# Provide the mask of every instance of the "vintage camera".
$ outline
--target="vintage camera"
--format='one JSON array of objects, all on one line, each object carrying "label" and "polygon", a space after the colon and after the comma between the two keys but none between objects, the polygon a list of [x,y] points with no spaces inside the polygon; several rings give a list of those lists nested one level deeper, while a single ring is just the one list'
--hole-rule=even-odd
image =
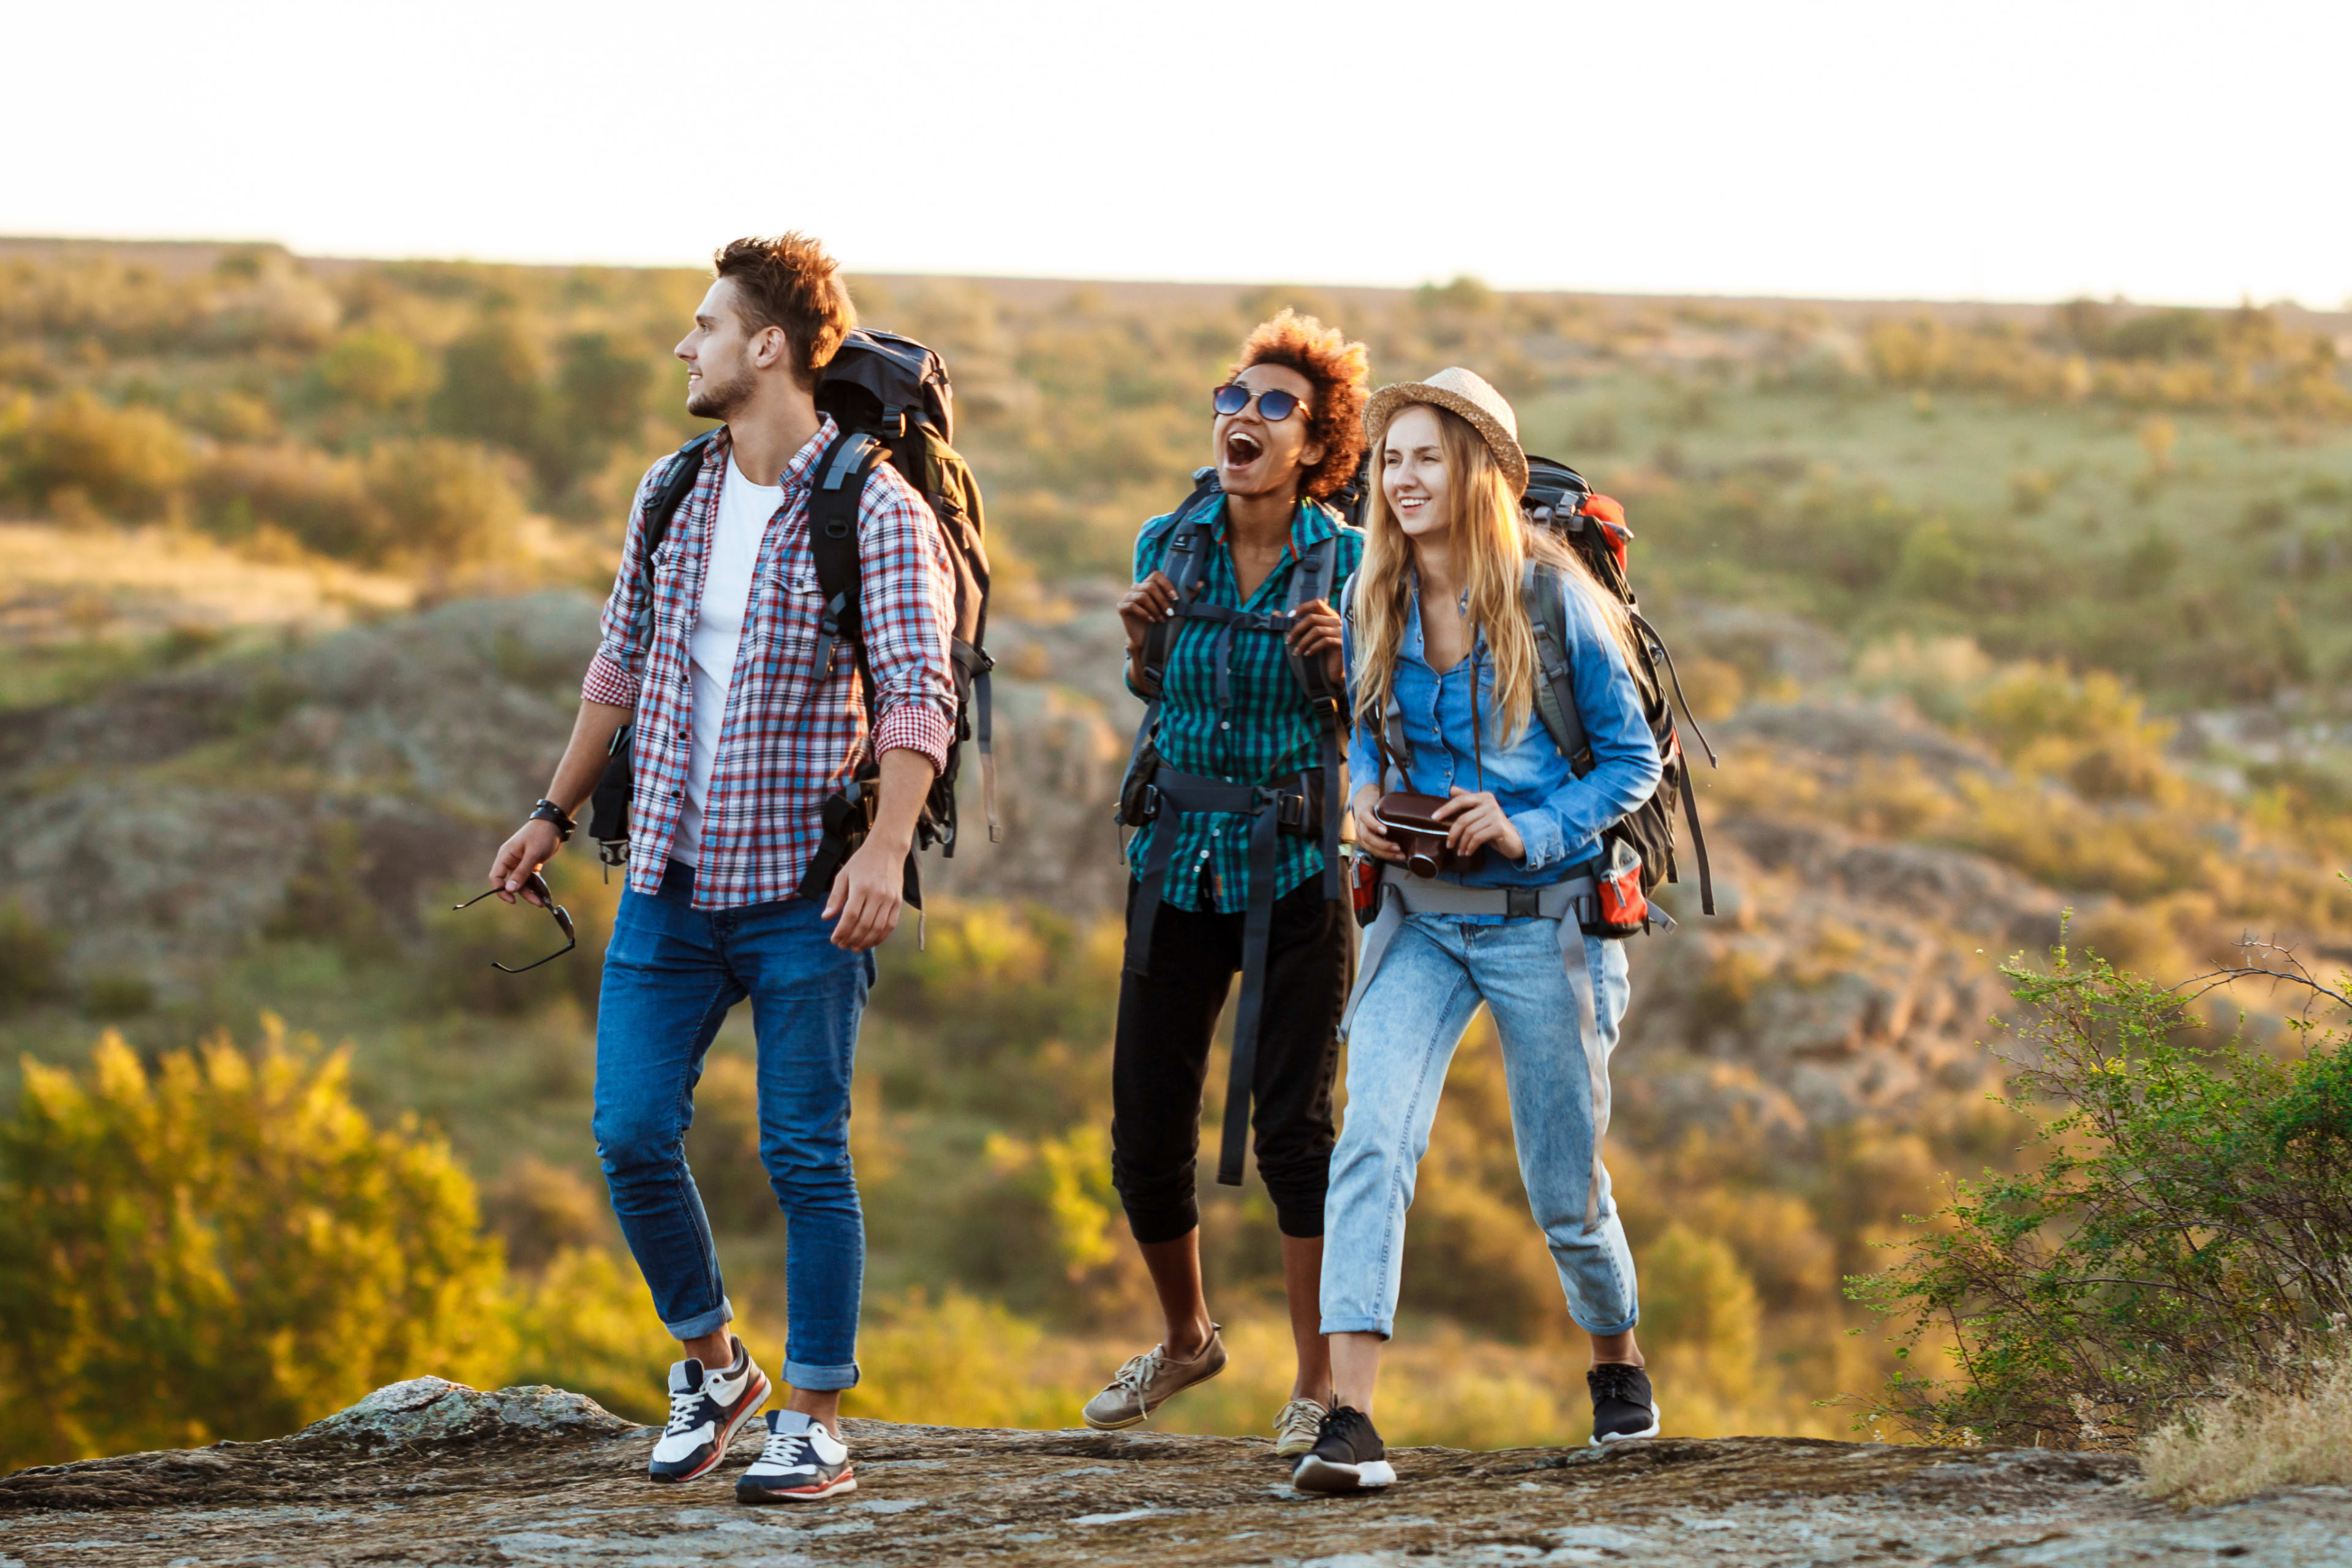
[{"label": "vintage camera", "polygon": [[1407,792],[1390,792],[1381,797],[1373,808],[1373,819],[1382,833],[1395,842],[1405,856],[1406,868],[1416,877],[1433,878],[1442,870],[1471,870],[1484,859],[1483,847],[1466,857],[1454,855],[1447,847],[1448,825],[1433,814],[1447,802],[1440,797]]}]

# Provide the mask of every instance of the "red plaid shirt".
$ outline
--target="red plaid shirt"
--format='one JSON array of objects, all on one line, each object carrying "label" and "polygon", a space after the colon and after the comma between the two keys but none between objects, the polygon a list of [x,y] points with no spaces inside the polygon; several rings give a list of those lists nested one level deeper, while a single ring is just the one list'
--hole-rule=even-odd
[{"label": "red plaid shirt", "polygon": [[[809,541],[808,503],[815,465],[837,430],[828,416],[782,474],[782,503],[766,526],[708,791],[693,900],[695,909],[727,908],[792,898],[822,835],[821,805],[868,754],[912,749],[942,771],[952,738],[954,582],[944,537],[920,496],[888,464],[876,466],[859,500],[862,640],[876,684],[878,721],[870,731],[850,648],[841,648],[829,679],[818,680],[813,667],[823,603]],[[583,684],[585,700],[635,709],[629,888],[649,896],[660,889],[683,805],[691,745],[690,636],[698,615],[721,483],[732,457],[724,430],[704,450],[699,475],[656,552],[650,594],[643,567],[644,508],[675,459],[658,461],[640,481],[614,588],[603,616],[601,643]]]}]

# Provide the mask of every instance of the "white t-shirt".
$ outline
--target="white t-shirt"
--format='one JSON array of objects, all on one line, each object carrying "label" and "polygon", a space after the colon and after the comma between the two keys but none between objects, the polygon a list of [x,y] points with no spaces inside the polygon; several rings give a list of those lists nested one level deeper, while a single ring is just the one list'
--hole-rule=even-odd
[{"label": "white t-shirt", "polygon": [[678,820],[671,854],[685,864],[698,865],[700,833],[707,796],[760,552],[769,521],[782,504],[782,486],[761,486],[747,479],[730,458],[722,481],[714,531],[709,548],[704,585],[689,644],[691,688],[691,745],[685,803]]}]

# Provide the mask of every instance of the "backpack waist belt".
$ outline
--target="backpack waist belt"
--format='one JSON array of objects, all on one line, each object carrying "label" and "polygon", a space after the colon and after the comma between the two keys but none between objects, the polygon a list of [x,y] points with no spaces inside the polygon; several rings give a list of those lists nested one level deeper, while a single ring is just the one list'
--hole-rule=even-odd
[{"label": "backpack waist belt", "polygon": [[1313,803],[1303,781],[1294,789],[1240,784],[1160,767],[1145,795],[1154,835],[1129,922],[1124,970],[1138,975],[1148,974],[1153,931],[1184,815],[1194,813],[1248,815],[1250,896],[1244,919],[1243,984],[1236,1017],[1217,1180],[1221,1184],[1240,1185],[1276,891],[1277,835],[1286,830],[1300,835],[1315,834]]},{"label": "backpack waist belt", "polygon": [[1531,888],[1476,888],[1414,876],[1393,865],[1383,865],[1379,914],[1363,934],[1355,983],[1341,1020],[1340,1034],[1346,1038],[1358,1007],[1395,934],[1411,915],[1499,915],[1508,919],[1539,918],[1556,921],[1563,969],[1575,999],[1575,1023],[1587,1061],[1594,1126],[1593,1153],[1584,1227],[1588,1234],[1600,1226],[1600,1201],[1607,1186],[1600,1149],[1611,1113],[1608,1060],[1599,1035],[1596,997],[1585,950],[1582,923],[1597,914],[1598,883],[1592,875],[1577,875],[1555,884]]}]

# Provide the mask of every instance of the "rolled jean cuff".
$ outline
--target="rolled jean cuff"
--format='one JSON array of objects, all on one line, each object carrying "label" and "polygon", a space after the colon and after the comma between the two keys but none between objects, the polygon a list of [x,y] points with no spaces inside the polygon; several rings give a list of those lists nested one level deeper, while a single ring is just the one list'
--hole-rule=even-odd
[{"label": "rolled jean cuff", "polygon": [[1570,1316],[1588,1333],[1595,1336],[1605,1337],[1630,1331],[1638,1325],[1639,1316],[1638,1310],[1613,1327],[1598,1327],[1583,1322],[1571,1308]]},{"label": "rolled jean cuff", "polygon": [[1384,1322],[1370,1317],[1360,1316],[1339,1317],[1326,1314],[1322,1317],[1318,1331],[1326,1335],[1337,1333],[1356,1332],[1376,1333],[1384,1341],[1392,1337],[1392,1322]]},{"label": "rolled jean cuff", "polygon": [[841,1365],[819,1366],[787,1360],[782,1372],[785,1382],[793,1389],[808,1392],[829,1392],[845,1390],[856,1386],[859,1381],[859,1369],[856,1362]]},{"label": "rolled jean cuff", "polygon": [[715,1333],[731,1322],[733,1314],[730,1301],[723,1298],[718,1307],[686,1320],[664,1324],[671,1337],[682,1342]]}]

